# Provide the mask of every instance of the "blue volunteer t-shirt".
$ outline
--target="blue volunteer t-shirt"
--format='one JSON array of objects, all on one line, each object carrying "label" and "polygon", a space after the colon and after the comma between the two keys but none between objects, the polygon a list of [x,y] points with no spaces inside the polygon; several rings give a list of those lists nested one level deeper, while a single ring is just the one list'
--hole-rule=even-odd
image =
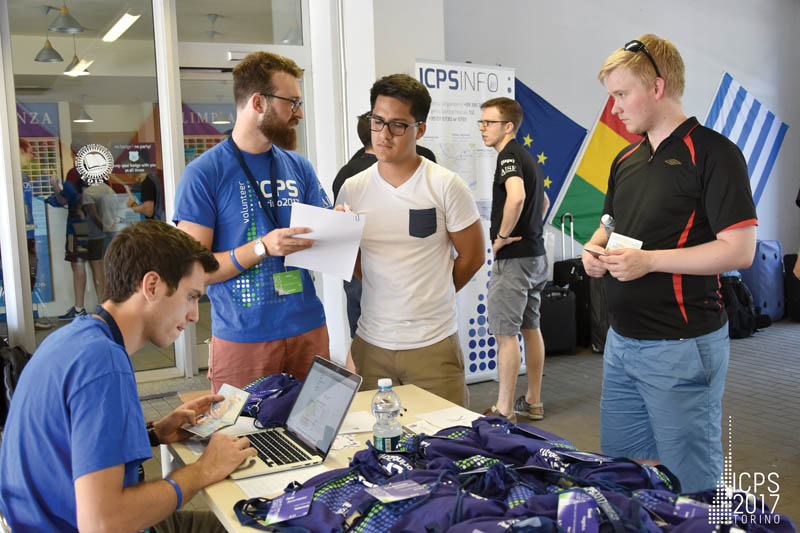
[{"label": "blue volunteer t-shirt", "polygon": [[[216,338],[238,342],[265,342],[296,336],[325,325],[324,309],[316,294],[310,275],[305,269],[301,269],[303,292],[282,296],[275,295],[273,273],[285,271],[284,257],[268,257],[233,279],[208,286],[208,295],[212,304],[212,333]],[[173,222],[186,221],[212,228],[214,232],[212,252],[224,252],[252,241],[275,229],[264,212],[257,196],[228,141],[223,141],[194,160],[187,166],[177,188]],[[290,227],[291,205],[296,202],[322,207],[330,207],[330,203],[309,161],[299,154],[274,146],[265,154],[252,154],[242,151],[245,161],[276,216],[279,228]],[[273,156],[277,176],[269,178]]]},{"label": "blue volunteer t-shirt", "polygon": [[124,487],[138,483],[138,466],[152,456],[131,362],[123,347],[115,342],[106,323],[92,316],[85,316],[54,332],[44,340],[24,370],[14,394],[0,449],[0,509],[14,531],[76,531],[77,527],[74,481],[83,475],[121,464],[125,465]]}]

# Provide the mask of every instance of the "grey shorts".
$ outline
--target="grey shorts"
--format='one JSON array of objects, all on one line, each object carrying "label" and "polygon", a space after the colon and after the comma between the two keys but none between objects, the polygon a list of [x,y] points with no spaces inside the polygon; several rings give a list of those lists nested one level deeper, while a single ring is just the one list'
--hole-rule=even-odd
[{"label": "grey shorts", "polygon": [[539,329],[541,294],[547,280],[548,265],[546,255],[539,256],[496,260],[493,264],[487,301],[489,326],[492,333],[502,335],[517,335],[521,329]]}]

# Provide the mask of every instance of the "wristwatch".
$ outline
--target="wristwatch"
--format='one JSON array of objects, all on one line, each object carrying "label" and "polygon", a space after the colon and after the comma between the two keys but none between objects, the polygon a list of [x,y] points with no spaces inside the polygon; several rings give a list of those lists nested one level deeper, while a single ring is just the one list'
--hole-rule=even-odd
[{"label": "wristwatch", "polygon": [[260,238],[255,241],[253,249],[254,252],[259,258],[264,259],[269,255],[266,247]]},{"label": "wristwatch", "polygon": [[160,442],[155,430],[153,422],[147,422],[146,426],[148,438],[150,443],[150,447],[155,447],[160,445]]}]

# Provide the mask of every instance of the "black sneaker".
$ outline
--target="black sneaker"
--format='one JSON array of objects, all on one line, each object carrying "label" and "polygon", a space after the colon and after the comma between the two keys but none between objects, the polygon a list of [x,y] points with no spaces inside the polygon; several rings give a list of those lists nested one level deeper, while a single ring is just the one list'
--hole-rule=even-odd
[{"label": "black sneaker", "polygon": [[87,314],[85,309],[82,309],[78,312],[73,305],[65,314],[59,316],[58,319],[62,321],[68,321],[80,316],[84,316]]}]

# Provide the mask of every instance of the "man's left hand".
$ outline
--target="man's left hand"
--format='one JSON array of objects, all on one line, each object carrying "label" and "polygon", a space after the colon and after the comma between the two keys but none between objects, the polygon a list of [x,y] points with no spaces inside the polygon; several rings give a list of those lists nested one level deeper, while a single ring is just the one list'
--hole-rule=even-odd
[{"label": "man's left hand", "polygon": [[608,251],[606,256],[600,256],[598,259],[604,264],[611,275],[620,281],[631,281],[642,277],[652,271],[651,258],[649,251],[627,248]]},{"label": "man's left hand", "polygon": [[510,237],[505,239],[499,238],[495,239],[492,245],[493,251],[493,255],[496,257],[499,250],[505,246],[512,243],[516,242],[522,239],[522,237]]},{"label": "man's left hand", "polygon": [[221,401],[225,399],[224,395],[215,394],[209,394],[186,403],[182,405],[160,420],[154,423],[154,428],[160,443],[165,444],[176,442],[189,438],[192,434],[180,427],[186,423],[193,425],[196,423],[195,417],[200,414],[207,412],[214,402]]}]

